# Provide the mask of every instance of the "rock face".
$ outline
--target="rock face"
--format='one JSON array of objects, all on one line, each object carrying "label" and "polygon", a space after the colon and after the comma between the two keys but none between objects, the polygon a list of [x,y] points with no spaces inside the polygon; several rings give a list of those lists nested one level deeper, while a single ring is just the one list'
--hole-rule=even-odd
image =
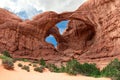
[{"label": "rock face", "polygon": [[[87,62],[85,61],[91,62],[95,62],[107,60],[111,60],[116,57],[120,59],[120,48],[119,50],[120,44],[120,19],[120,14],[119,16],[120,10],[120,0],[88,0],[74,12],[67,12],[61,13],[59,14],[51,11],[47,12],[45,12],[36,16],[31,20],[22,21],[20,18],[10,12],[7,11],[3,9],[0,9],[0,50],[1,52],[5,50],[9,51],[10,53],[13,57],[22,58],[38,59],[43,58],[47,61],[53,63],[57,63],[58,61],[62,63],[63,63],[71,59],[76,59],[82,62]],[[64,20],[69,20],[69,22],[67,28],[63,34],[62,35],[60,34],[58,29],[56,26],[57,23]],[[50,35],[50,34],[54,36],[58,43],[57,48],[55,48],[52,44],[45,42],[45,38]]]},{"label": "rock face", "polygon": [[[92,60],[97,62],[97,60],[102,60],[104,61],[105,59],[110,60],[114,58],[119,58],[120,60],[120,48],[119,50],[120,44],[120,38],[119,36],[120,30],[119,21],[120,23],[119,17],[120,19],[119,11],[120,13],[120,1],[118,0],[89,0],[85,3],[74,12],[70,17],[73,20],[69,21],[68,27],[65,32],[62,36],[68,41],[67,47],[74,50],[78,51],[79,55],[74,53],[74,57],[79,60],[82,61],[88,61]],[[75,57],[76,56],[78,57]]]},{"label": "rock face", "polygon": [[[119,19],[120,17],[118,13],[119,13],[120,9],[120,1],[118,0],[88,0],[88,1],[75,11],[76,12],[72,14],[71,18],[77,20],[71,20],[69,23],[68,28],[64,34],[62,35],[70,40],[68,42],[72,43],[76,48],[79,43],[78,49],[81,49],[83,54],[81,55],[82,57],[93,58],[98,58],[109,57],[116,56],[120,54],[120,50],[119,48],[120,44],[119,33],[120,32],[119,28]],[[76,37],[74,38],[69,38],[71,37]],[[70,35],[69,37],[67,36]],[[73,47],[72,45],[71,47]],[[76,38],[78,39],[75,39]],[[79,47],[80,46],[82,47]]]},{"label": "rock face", "polygon": [[[7,11],[3,9],[0,9],[0,21],[1,19],[0,28],[0,45],[0,50],[1,52],[6,50],[10,52],[11,56],[17,58],[26,58],[35,59],[39,59],[43,57],[46,59],[54,57],[55,52],[56,53],[59,53],[54,47],[52,44],[45,42],[45,38],[49,35],[51,34],[54,35],[57,41],[60,42],[64,41],[64,38],[60,35],[59,31],[55,25],[59,22],[63,20],[69,19],[67,18],[67,14],[68,16],[72,14],[72,12],[66,12],[61,14],[57,14],[57,13],[51,11],[40,14],[34,17],[33,20],[29,20],[23,21],[18,17],[12,13]],[[52,57],[49,56],[51,55]]]}]

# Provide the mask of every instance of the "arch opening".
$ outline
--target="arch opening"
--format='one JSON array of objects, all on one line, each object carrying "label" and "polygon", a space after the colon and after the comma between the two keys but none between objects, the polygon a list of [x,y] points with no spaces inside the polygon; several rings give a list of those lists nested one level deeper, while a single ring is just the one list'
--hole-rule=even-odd
[{"label": "arch opening", "polygon": [[53,35],[50,35],[46,37],[45,40],[47,42],[53,45],[55,46],[53,47],[56,47],[58,43]]},{"label": "arch opening", "polygon": [[65,30],[67,27],[69,21],[67,20],[63,20],[65,21],[62,21],[56,24],[56,25],[58,28],[61,35],[62,35]]},{"label": "arch opening", "polygon": [[[67,20],[63,21],[62,21],[56,24],[56,26],[50,29],[49,30],[45,38],[45,41],[54,45],[54,47],[58,47],[57,46],[60,41],[61,37],[63,33],[67,27],[69,21]],[[49,36],[48,37],[48,35],[49,35]]]}]

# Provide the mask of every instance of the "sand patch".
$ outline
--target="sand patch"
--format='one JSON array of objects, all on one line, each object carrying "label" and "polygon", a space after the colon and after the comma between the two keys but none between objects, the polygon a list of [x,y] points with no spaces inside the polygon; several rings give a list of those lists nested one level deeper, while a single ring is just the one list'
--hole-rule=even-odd
[{"label": "sand patch", "polygon": [[28,72],[24,70],[23,70],[19,67],[17,65],[18,63],[22,63],[24,65],[28,65],[29,63],[30,62],[25,62],[17,61],[15,64],[15,70],[13,71],[11,71],[4,69],[2,65],[1,64],[1,59],[0,62],[0,80],[111,80],[108,78],[96,78],[79,75],[77,76],[71,76],[65,73],[54,73],[47,71],[46,71],[42,73],[36,72],[34,71],[32,66],[29,68],[31,69],[30,72]]}]

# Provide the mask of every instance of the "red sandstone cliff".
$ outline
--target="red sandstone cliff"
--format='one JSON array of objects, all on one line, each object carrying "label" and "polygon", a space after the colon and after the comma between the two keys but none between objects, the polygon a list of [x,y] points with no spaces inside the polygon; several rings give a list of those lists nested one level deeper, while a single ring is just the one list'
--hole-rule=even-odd
[{"label": "red sandstone cliff", "polygon": [[[49,12],[45,12],[36,16],[31,20],[22,21],[20,18],[10,12],[3,9],[0,9],[0,51],[8,50],[11,54],[14,57],[23,58],[38,59],[43,58],[47,61],[52,62],[57,62],[57,61],[61,62],[65,62],[69,60],[74,58],[80,61],[92,61],[103,60],[107,59],[111,60],[116,57],[120,59],[120,48],[119,50],[120,44],[120,37],[119,32],[120,34],[120,28],[119,24],[120,20],[120,14],[119,16],[120,10],[120,1],[118,0],[88,0],[74,12],[66,12],[58,14],[54,12],[50,11]],[[69,20],[68,26],[65,32],[61,35],[58,30],[56,26],[57,23],[64,20]],[[45,38],[50,34],[54,36],[56,39],[58,43],[58,44],[56,49],[52,44],[45,42]]]}]

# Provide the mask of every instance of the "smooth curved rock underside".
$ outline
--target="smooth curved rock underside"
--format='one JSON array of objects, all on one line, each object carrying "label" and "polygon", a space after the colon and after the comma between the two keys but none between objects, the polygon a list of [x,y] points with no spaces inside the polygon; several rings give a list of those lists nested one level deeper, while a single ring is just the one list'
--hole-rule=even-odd
[{"label": "smooth curved rock underside", "polygon": [[[40,59],[42,58],[49,62],[54,63],[63,63],[71,59],[76,59],[82,62],[89,62],[108,61],[113,60],[111,59],[116,58],[120,59],[120,7],[120,0],[88,0],[74,12],[64,12],[59,14],[55,12],[51,11],[45,12],[40,14],[36,16],[31,20],[26,20],[24,21],[22,20],[14,14],[6,10],[2,9],[0,9],[0,52],[5,51],[5,50],[9,51],[12,57],[19,58]],[[69,20],[69,22],[67,28],[62,35],[60,34],[58,29],[56,26],[57,23],[65,20]],[[55,48],[52,44],[45,42],[45,38],[50,35],[53,35],[57,41],[58,43],[57,48]]]}]

